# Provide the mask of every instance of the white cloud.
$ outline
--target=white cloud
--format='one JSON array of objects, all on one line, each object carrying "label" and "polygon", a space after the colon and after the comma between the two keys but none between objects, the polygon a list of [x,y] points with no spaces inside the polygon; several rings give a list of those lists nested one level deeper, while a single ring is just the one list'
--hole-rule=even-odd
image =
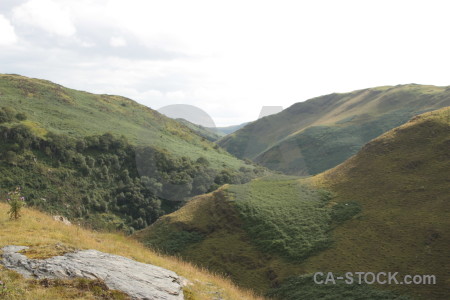
[{"label": "white cloud", "polygon": [[274,1],[141,0],[20,0],[14,9],[0,7],[0,13],[11,18],[11,22],[0,19],[0,41],[14,43],[19,35],[22,47],[0,51],[3,72],[17,73],[52,80],[70,87],[89,91],[124,95],[154,108],[181,103],[195,105],[210,113],[218,125],[229,125],[257,119],[262,106],[279,105],[285,107],[312,97],[334,92],[343,92],[379,85],[393,85],[412,82],[425,84],[450,85],[447,74],[450,67],[450,40],[446,39],[450,21],[446,14],[450,9],[450,1],[382,0],[368,3],[360,0]]},{"label": "white cloud", "polygon": [[17,42],[18,39],[13,26],[11,24],[8,19],[7,19],[2,15],[0,13],[0,45],[11,45]]},{"label": "white cloud", "polygon": [[73,36],[76,32],[75,24],[73,24],[69,9],[63,6],[58,2],[50,0],[31,0],[13,9],[13,14],[14,20],[20,23],[37,27],[55,35],[67,37]]},{"label": "white cloud", "polygon": [[122,37],[111,37],[110,41],[110,45],[113,47],[123,47],[127,45],[127,44],[126,40]]}]

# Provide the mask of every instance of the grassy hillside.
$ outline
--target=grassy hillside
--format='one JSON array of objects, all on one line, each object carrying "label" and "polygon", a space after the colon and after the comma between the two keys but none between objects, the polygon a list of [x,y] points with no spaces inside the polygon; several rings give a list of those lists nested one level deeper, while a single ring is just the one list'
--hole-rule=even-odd
[{"label": "grassy hillside", "polygon": [[19,113],[25,113],[28,119],[27,125],[44,135],[46,131],[77,137],[103,134],[109,132],[117,136],[124,135],[132,144],[151,146],[166,150],[179,157],[186,156],[193,160],[203,156],[207,158],[213,168],[220,169],[225,166],[235,169],[239,169],[243,163],[204,138],[196,134],[184,125],[132,100],[120,96],[104,95],[98,95],[66,88],[48,81],[15,75],[0,74],[0,107],[11,107]]},{"label": "grassy hillside", "polygon": [[[185,299],[192,300],[211,299],[215,298],[226,299],[262,299],[247,291],[238,288],[228,280],[175,258],[160,255],[147,249],[137,242],[119,234],[108,234],[89,231],[76,226],[67,226],[62,223],[55,221],[49,216],[32,209],[24,209],[22,218],[17,221],[12,221],[7,218],[6,212],[8,208],[5,203],[0,202],[0,248],[6,245],[25,245],[31,247],[25,254],[33,258],[46,258],[80,249],[92,249],[124,256],[138,261],[155,265],[174,271],[189,280],[191,284],[184,288]],[[0,265],[0,298],[8,300],[63,299],[81,299],[85,300],[102,299],[127,299],[120,293],[106,290],[101,282],[86,280],[77,280],[69,281],[55,280],[39,281],[31,279],[24,279],[21,275],[6,269]]]},{"label": "grassy hillside", "polygon": [[42,138],[26,125],[27,120],[18,121],[20,114],[16,114],[10,109],[0,109],[0,184],[1,188],[12,192],[18,185],[28,204],[55,214],[62,214],[71,219],[87,223],[97,229],[120,230],[128,232],[145,227],[155,221],[159,216],[173,211],[182,205],[190,197],[210,191],[225,183],[242,183],[260,175],[261,168],[241,167],[237,172],[225,167],[219,171],[212,168],[209,161],[203,156],[194,161],[184,156],[180,158],[166,151],[146,146],[133,146],[123,137],[115,137],[110,134],[73,138],[48,132]]},{"label": "grassy hillside", "polygon": [[[264,292],[279,299],[409,299],[408,295],[420,299],[447,299],[450,280],[448,276],[450,238],[448,234],[450,203],[450,112],[449,108],[422,115],[370,142],[355,156],[334,169],[311,178],[276,176],[258,179],[244,185],[227,185],[213,193],[196,197],[181,209],[160,219],[150,227],[136,233],[135,237],[152,247],[173,254],[178,254],[190,261],[228,275],[238,284]],[[427,274],[436,275],[438,279],[437,285],[379,286],[352,285],[320,286],[311,283],[313,273],[318,271],[342,273],[349,272],[398,272],[403,275]]]},{"label": "grassy hillside", "polygon": [[336,241],[335,246],[306,261],[302,266],[308,271],[323,269],[333,271],[356,270],[369,270],[373,271],[388,270],[398,271],[402,274],[433,274],[437,276],[437,285],[419,286],[397,286],[396,288],[410,289],[425,299],[447,299],[450,294],[450,251],[450,217],[450,108],[445,108],[440,110],[424,114],[368,143],[358,154],[339,166],[314,178],[317,185],[334,191],[337,195],[336,202],[355,201],[362,205],[361,217],[347,222],[333,232]]},{"label": "grassy hillside", "polygon": [[260,168],[237,159],[204,138],[197,135],[187,127],[131,100],[116,96],[96,95],[65,88],[47,81],[27,78],[16,75],[0,75],[0,188],[11,191],[20,186],[28,204],[54,214],[61,214],[99,229],[131,231],[142,228],[152,223],[160,216],[174,210],[182,205],[187,198],[213,190],[222,184],[245,182],[265,171]]},{"label": "grassy hillside", "polygon": [[[213,193],[196,197],[178,211],[163,217],[151,226],[136,233],[135,237],[147,245],[164,253],[181,255],[184,259],[231,277],[235,282],[241,286],[265,293],[272,290],[271,295],[279,299],[320,299],[319,295],[350,297],[365,299],[404,299],[388,291],[382,291],[365,286],[352,290],[349,286],[343,287],[338,291],[318,286],[309,287],[310,297],[302,298],[287,298],[281,293],[290,287],[285,286],[294,274],[305,274],[300,262],[309,257],[315,255],[328,248],[334,243],[330,230],[359,212],[359,208],[352,205],[330,205],[330,194],[325,191],[312,188],[309,184],[294,177],[272,176],[255,180],[248,184],[236,186],[225,186]],[[275,288],[284,287],[280,291]]]},{"label": "grassy hillside", "polygon": [[238,131],[223,138],[217,143],[239,158],[249,158],[272,169],[295,175],[316,174],[331,168],[341,163],[351,156],[358,152],[365,143],[385,132],[404,123],[415,115],[450,105],[450,88],[418,85],[409,85],[389,86],[360,90],[349,93],[326,95],[293,105],[278,114],[269,116],[251,123]]},{"label": "grassy hillside", "polygon": [[[299,188],[307,198],[300,203],[305,207],[313,207],[308,223],[312,225],[314,215],[324,215],[321,208],[322,202],[314,192],[309,195],[309,188],[298,185],[295,179],[278,178],[264,179],[264,183],[276,187],[277,183],[282,186],[279,190],[282,194],[268,198],[266,202],[260,204],[251,202],[252,206],[256,210],[254,214],[248,212],[248,218],[242,218],[240,207],[245,212],[251,198],[236,196],[241,194],[254,192],[260,194],[253,187],[262,185],[257,181],[240,187],[230,186],[225,186],[213,193],[196,197],[178,211],[161,218],[152,226],[136,233],[136,237],[151,247],[159,249],[170,254],[180,254],[187,259],[218,272],[229,275],[243,286],[255,288],[261,291],[267,289],[278,276],[272,269],[272,265],[288,265],[280,256],[297,258],[307,254],[317,247],[312,246],[306,249],[295,249],[304,237],[295,235],[303,230],[296,230],[289,225],[302,216],[306,216],[301,211],[301,207],[295,208],[295,200],[290,197]],[[323,231],[319,229],[322,235],[317,237],[309,233],[306,238],[319,248],[326,235]],[[270,240],[280,233],[280,230],[293,240],[287,245],[283,247],[283,237],[278,237],[280,244]],[[254,235],[252,240],[248,231],[256,223],[262,226],[254,228]],[[291,218],[283,222],[279,217],[290,213]],[[275,206],[278,210],[274,216],[270,213]],[[275,204],[270,202],[275,198],[280,200]],[[277,223],[282,228],[277,228],[272,225]],[[267,277],[272,271],[274,278]],[[310,200],[316,203],[311,205]],[[290,228],[295,231],[289,232]],[[288,186],[286,190],[282,188]],[[300,212],[300,216],[295,215]]]},{"label": "grassy hillside", "polygon": [[210,141],[213,142],[221,138],[224,134],[220,132],[215,128],[208,128],[201,125],[198,125],[181,118],[178,118],[177,121],[183,124],[187,127],[194,131],[197,135],[201,136]]}]

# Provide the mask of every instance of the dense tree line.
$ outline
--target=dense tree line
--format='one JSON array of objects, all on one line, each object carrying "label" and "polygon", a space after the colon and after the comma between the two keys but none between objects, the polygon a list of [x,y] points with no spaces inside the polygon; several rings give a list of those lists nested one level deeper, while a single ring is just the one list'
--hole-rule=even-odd
[{"label": "dense tree line", "polygon": [[[154,222],[159,216],[168,213],[181,206],[189,197],[211,191],[226,183],[244,183],[265,171],[260,168],[244,167],[238,172],[229,169],[217,170],[211,169],[208,159],[201,157],[194,161],[186,157],[174,157],[165,150],[148,147],[137,147],[130,144],[125,137],[117,137],[107,133],[102,135],[76,138],[49,132],[43,137],[39,137],[28,127],[24,125],[8,126],[0,125],[0,170],[4,174],[0,179],[0,189],[5,191],[18,185],[22,186],[28,205],[33,205],[48,211],[62,213],[73,218],[78,218],[98,227],[128,230],[140,229]],[[14,118],[19,119],[16,113],[7,110],[0,116],[7,116],[4,122],[11,122]]]}]

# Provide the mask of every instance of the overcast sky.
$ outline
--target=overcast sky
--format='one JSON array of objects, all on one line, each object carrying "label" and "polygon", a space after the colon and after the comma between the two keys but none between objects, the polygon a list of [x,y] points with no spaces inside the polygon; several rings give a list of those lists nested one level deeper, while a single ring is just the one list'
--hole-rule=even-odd
[{"label": "overcast sky", "polygon": [[0,0],[0,73],[13,73],[50,80],[68,87],[96,93],[118,94],[126,96],[155,109],[171,104],[191,104],[199,107],[211,115],[217,126],[237,124],[256,119],[262,106],[288,106],[306,99],[334,92],[345,92],[373,86],[412,83],[442,85],[450,85],[450,6],[447,1],[360,1],[333,0],[329,1],[241,1],[99,0]]}]

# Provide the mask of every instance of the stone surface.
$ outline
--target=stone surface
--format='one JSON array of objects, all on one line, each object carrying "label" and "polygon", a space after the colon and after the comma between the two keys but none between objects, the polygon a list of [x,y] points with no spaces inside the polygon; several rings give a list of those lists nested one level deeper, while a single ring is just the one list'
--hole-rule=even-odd
[{"label": "stone surface", "polygon": [[184,299],[182,288],[182,278],[175,273],[160,267],[142,263],[120,256],[109,254],[94,250],[86,250],[68,253],[63,256],[56,256],[45,260],[29,259],[24,255],[18,252],[28,247],[20,246],[7,246],[2,248],[3,254],[2,264],[9,269],[14,270],[26,277],[36,278],[61,279],[69,279],[77,277],[92,279],[101,279],[111,289],[122,291],[126,293],[133,299],[160,299],[175,300]]}]

